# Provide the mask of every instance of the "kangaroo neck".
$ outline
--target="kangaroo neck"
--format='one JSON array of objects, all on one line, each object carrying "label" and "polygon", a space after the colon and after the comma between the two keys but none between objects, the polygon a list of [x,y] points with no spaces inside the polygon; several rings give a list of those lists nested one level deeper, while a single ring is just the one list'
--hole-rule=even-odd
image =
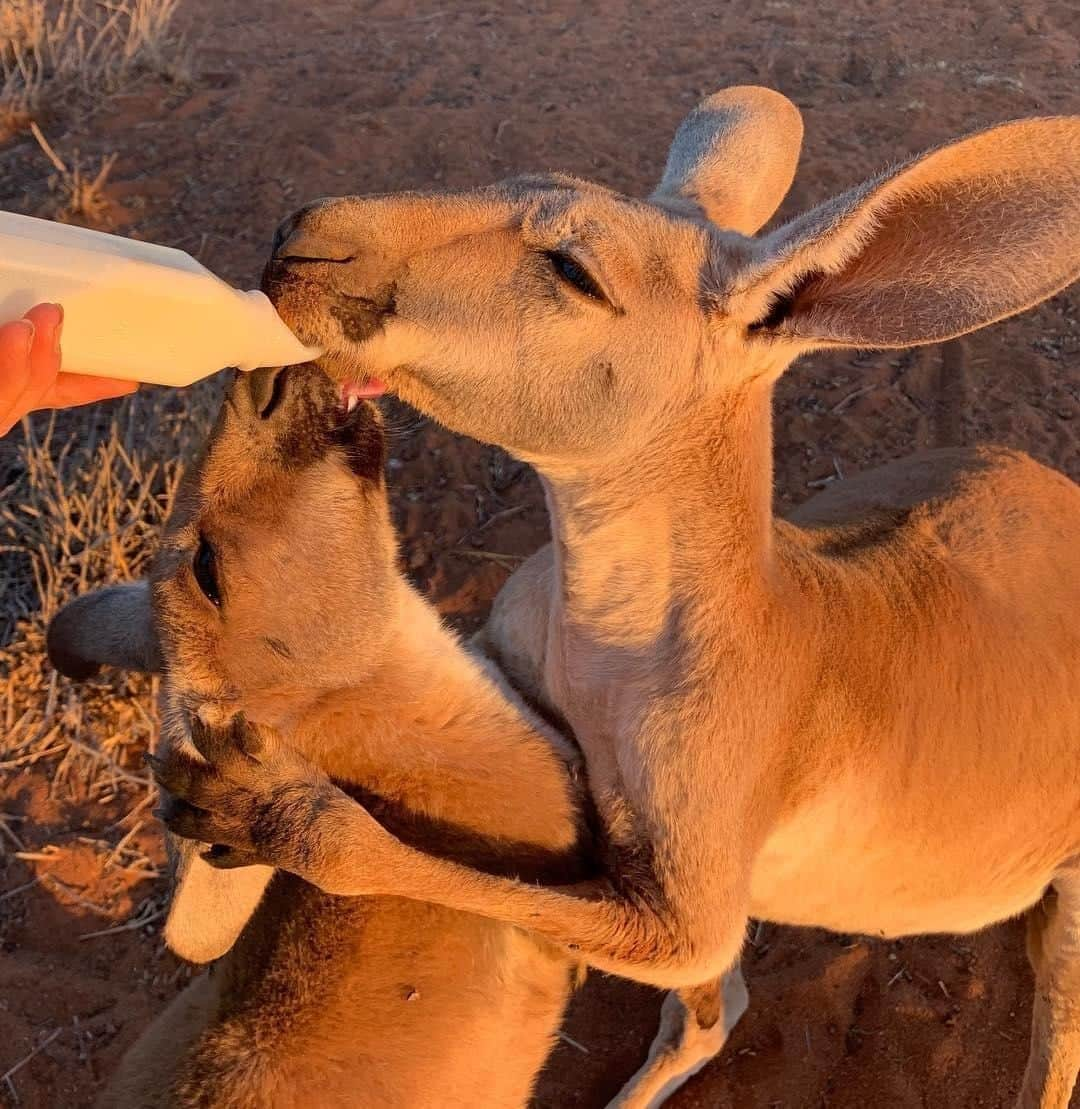
[{"label": "kangaroo neck", "polygon": [[542,472],[551,516],[556,566],[553,618],[571,634],[586,630],[590,641],[601,646],[635,648],[648,654],[682,622],[704,613],[734,629],[747,609],[766,600],[774,572],[772,498],[771,385],[754,382],[738,393],[701,405],[632,458],[620,454],[573,471],[555,468]]}]

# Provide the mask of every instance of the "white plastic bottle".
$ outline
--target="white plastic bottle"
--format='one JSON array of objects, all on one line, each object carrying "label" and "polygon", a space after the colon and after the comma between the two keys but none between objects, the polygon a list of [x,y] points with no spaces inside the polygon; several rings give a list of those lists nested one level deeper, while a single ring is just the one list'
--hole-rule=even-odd
[{"label": "white plastic bottle", "polygon": [[38,302],[56,302],[64,308],[63,369],[69,372],[183,387],[226,367],[235,366],[243,370],[308,362],[322,353],[299,342],[262,293],[235,290],[181,250],[0,211],[0,323],[18,318]]}]

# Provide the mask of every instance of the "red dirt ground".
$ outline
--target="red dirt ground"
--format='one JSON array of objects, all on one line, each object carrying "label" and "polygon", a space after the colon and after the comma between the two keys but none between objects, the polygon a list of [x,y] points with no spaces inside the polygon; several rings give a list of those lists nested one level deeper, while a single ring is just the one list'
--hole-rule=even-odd
[{"label": "red dirt ground", "polygon": [[[886,163],[983,124],[1027,114],[1080,112],[1080,11],[1073,0],[924,2],[773,0],[752,4],[510,2],[433,7],[396,0],[269,0],[249,5],[184,0],[182,18],[199,45],[197,84],[184,92],[150,81],[108,100],[72,135],[54,127],[50,137],[85,154],[118,150],[117,190],[134,234],[184,247],[231,280],[252,282],[275,222],[302,201],[318,195],[477,184],[527,169],[561,168],[640,194],[657,179],[673,128],[698,97],[726,84],[761,83],[779,88],[800,104],[808,124],[803,168],[783,216],[856,182]],[[1020,927],[1015,921],[974,937],[878,942],[764,925],[746,951],[751,1007],[723,1054],[671,1101],[672,1107],[1002,1107],[1011,1104],[1024,1068],[1031,991]],[[42,883],[0,902],[0,1075],[56,1029],[57,1037],[15,1075],[0,1095],[32,1107],[85,1106],[124,1049],[187,976],[150,927],[81,941],[78,934],[126,920],[162,884],[123,878],[77,839],[80,819],[98,834],[119,812],[76,811],[48,798],[41,768],[4,781],[0,801],[28,845],[59,844],[53,865],[0,858],[0,897],[48,869],[77,892],[63,897]],[[912,353],[808,358],[789,372],[777,399],[777,503],[790,508],[827,480],[930,446],[998,442],[1020,447],[1080,479],[1080,292],[1075,289],[1026,315],[966,339]],[[476,627],[513,562],[545,540],[547,520],[534,478],[498,453],[401,415],[391,472],[408,569],[452,621]],[[659,998],[651,991],[595,975],[575,1002],[566,1032],[545,1073],[535,1103],[545,1108],[602,1106],[642,1058],[653,1028]],[[0,149],[0,205],[34,212],[40,205],[47,169],[31,142]],[[157,859],[161,848],[149,824],[139,841]],[[477,533],[478,523],[517,505],[520,510]]]}]

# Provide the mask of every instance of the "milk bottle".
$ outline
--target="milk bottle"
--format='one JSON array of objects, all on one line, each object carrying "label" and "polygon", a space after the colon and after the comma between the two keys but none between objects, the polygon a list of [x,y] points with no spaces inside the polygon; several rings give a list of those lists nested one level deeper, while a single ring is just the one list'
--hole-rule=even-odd
[{"label": "milk bottle", "polygon": [[312,360],[322,352],[301,343],[280,318],[261,291],[238,292],[181,250],[0,211],[0,323],[19,318],[36,303],[57,302],[64,308],[63,369],[70,372],[175,386],[186,386],[227,366],[248,370],[259,367],[289,365]]}]

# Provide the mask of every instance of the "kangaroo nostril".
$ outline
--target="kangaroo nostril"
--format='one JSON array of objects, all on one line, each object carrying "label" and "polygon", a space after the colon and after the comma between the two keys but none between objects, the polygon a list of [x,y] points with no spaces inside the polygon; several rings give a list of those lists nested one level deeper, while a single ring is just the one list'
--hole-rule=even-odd
[{"label": "kangaroo nostril", "polygon": [[260,420],[268,419],[281,402],[287,378],[284,367],[255,369],[247,374],[245,378],[255,412]]},{"label": "kangaroo nostril", "polygon": [[356,242],[345,235],[338,234],[326,226],[327,222],[322,213],[326,203],[315,203],[294,213],[280,224],[275,232],[273,240],[273,257],[276,261],[342,263],[353,261],[356,255]]},{"label": "kangaroo nostril", "polygon": [[283,245],[291,235],[295,229],[299,218],[299,213],[294,213],[279,224],[274,233],[272,244],[272,256],[277,257]]},{"label": "kangaroo nostril", "polygon": [[274,256],[277,261],[298,262],[349,263],[356,258],[355,249],[349,244],[339,240],[329,239],[310,232],[298,227],[286,236],[276,246]]}]

